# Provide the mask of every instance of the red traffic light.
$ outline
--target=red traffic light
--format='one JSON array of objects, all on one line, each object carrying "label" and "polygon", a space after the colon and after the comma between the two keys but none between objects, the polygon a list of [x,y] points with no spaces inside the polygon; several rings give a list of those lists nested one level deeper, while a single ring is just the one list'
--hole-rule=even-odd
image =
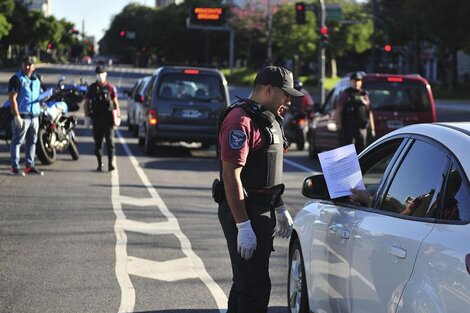
[{"label": "red traffic light", "polygon": [[322,26],[320,29],[320,34],[324,36],[327,36],[328,34],[328,28],[326,26]]},{"label": "red traffic light", "polygon": [[52,43],[48,43],[47,45],[47,49],[52,49],[53,47]]},{"label": "red traffic light", "polygon": [[126,35],[126,31],[120,31],[120,36],[123,37]]},{"label": "red traffic light", "polygon": [[303,11],[304,9],[305,8],[303,3],[298,3],[296,6],[297,11]]},{"label": "red traffic light", "polygon": [[385,52],[391,52],[392,50],[392,46],[389,44],[385,44],[383,48]]}]

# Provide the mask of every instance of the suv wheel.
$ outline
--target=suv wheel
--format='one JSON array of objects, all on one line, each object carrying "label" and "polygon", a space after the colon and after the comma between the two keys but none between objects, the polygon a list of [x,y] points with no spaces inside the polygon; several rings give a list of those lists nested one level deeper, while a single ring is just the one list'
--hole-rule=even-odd
[{"label": "suv wheel", "polygon": [[309,145],[308,150],[309,154],[309,158],[312,159],[313,159],[317,158],[318,154],[318,152],[315,146],[314,139],[314,135],[312,131],[308,137]]},{"label": "suv wheel", "polygon": [[151,140],[150,135],[148,131],[147,130],[144,139],[144,152],[148,155],[153,155],[154,151],[154,143],[152,139]]}]

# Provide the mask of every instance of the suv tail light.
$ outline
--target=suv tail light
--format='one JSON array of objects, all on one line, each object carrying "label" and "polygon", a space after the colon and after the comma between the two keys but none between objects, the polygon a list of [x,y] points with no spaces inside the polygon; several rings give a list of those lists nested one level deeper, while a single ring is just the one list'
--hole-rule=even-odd
[{"label": "suv tail light", "polygon": [[403,78],[397,77],[389,77],[388,76],[387,81],[392,82],[403,82]]},{"label": "suv tail light", "polygon": [[191,74],[196,75],[200,73],[200,71],[199,70],[191,69],[185,69],[184,72],[184,74]]},{"label": "suv tail light", "polygon": [[156,125],[158,122],[157,117],[157,113],[155,109],[149,109],[148,114],[148,123],[151,125]]}]

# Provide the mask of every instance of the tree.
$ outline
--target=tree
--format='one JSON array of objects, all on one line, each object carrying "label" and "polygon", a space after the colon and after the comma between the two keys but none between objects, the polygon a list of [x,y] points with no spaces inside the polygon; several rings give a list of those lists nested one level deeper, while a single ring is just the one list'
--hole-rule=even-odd
[{"label": "tree", "polygon": [[7,36],[12,27],[11,23],[8,22],[8,18],[13,12],[15,6],[14,1],[15,0],[0,0],[0,39],[3,37]]}]

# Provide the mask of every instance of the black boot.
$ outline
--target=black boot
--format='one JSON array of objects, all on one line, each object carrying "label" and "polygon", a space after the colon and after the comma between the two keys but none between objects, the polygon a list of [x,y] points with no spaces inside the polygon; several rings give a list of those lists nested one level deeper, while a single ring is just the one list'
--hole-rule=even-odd
[{"label": "black boot", "polygon": [[97,157],[98,167],[97,165],[96,171],[98,172],[102,172],[103,170],[103,164],[101,158],[102,157]]},{"label": "black boot", "polygon": [[113,157],[109,157],[108,162],[108,169],[109,171],[113,171],[115,168],[113,160]]}]

